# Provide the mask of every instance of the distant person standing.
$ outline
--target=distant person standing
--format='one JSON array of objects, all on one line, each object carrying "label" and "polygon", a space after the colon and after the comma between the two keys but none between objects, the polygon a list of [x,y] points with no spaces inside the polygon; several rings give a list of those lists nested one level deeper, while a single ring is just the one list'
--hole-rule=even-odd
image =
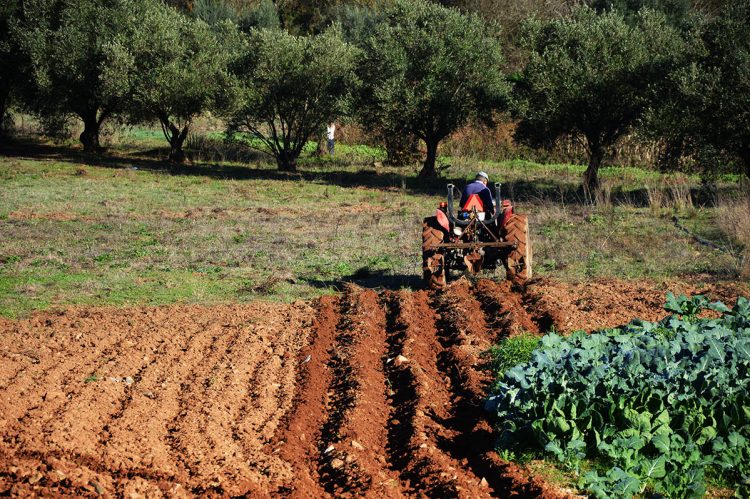
[{"label": "distant person standing", "polygon": [[328,151],[329,155],[334,156],[335,140],[335,123],[330,123],[327,128],[327,143]]}]

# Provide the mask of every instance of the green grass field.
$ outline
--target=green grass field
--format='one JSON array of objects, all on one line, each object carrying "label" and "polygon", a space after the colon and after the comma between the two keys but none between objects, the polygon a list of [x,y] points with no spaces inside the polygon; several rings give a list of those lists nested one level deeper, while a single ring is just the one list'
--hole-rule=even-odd
[{"label": "green grass field", "polygon": [[[210,303],[263,298],[286,301],[310,298],[339,289],[345,280],[392,288],[420,286],[421,219],[431,214],[444,196],[446,179],[425,183],[416,178],[416,168],[381,167],[382,151],[364,146],[338,146],[336,159],[305,157],[297,174],[281,174],[265,158],[250,164],[199,162],[181,168],[160,162],[161,146],[152,132],[137,130],[105,156],[85,157],[72,148],[29,142],[16,143],[0,152],[0,314],[13,317],[36,310],[75,304],[117,305],[186,302]],[[578,185],[583,167],[575,165],[540,165],[522,161],[478,163],[464,158],[442,158],[444,176],[461,186],[479,167],[504,184],[504,193],[515,200],[518,211],[530,213],[536,274],[572,281],[600,277],[668,279],[736,279],[740,270],[741,245],[717,229],[713,207],[656,207],[649,204],[649,188],[677,183],[695,190],[696,199],[702,198],[697,178],[667,177],[652,171],[629,168],[607,168],[601,173],[606,187],[597,205],[584,203]],[[672,224],[671,215],[676,212],[696,231],[732,250],[724,253],[696,243]],[[720,188],[733,193],[735,186],[728,180]]]}]

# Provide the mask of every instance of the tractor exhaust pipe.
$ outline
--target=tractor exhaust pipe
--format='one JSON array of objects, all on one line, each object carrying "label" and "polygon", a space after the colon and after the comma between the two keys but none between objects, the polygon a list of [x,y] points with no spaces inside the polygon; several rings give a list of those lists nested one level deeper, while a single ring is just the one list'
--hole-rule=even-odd
[{"label": "tractor exhaust pipe", "polygon": [[458,224],[458,220],[455,218],[453,210],[453,198],[454,184],[449,183],[447,186],[448,195],[447,196],[447,200],[448,217],[453,223]]}]

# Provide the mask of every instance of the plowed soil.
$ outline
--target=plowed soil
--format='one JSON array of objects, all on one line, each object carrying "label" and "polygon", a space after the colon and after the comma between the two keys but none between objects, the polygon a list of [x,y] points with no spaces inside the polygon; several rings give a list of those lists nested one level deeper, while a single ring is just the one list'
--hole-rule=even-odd
[{"label": "plowed soil", "polygon": [[[575,287],[539,279],[524,289],[484,280],[473,285],[463,279],[442,292],[377,291],[350,286],[341,296],[325,297],[312,304],[255,304],[207,307],[187,306],[128,309],[74,309],[57,313],[41,313],[20,321],[0,321],[0,494],[149,496],[231,495],[312,497],[343,496],[392,497],[562,497],[568,494],[540,481],[493,453],[492,424],[480,408],[491,377],[483,352],[497,340],[524,331],[588,329],[619,325],[637,316],[647,319],[660,318],[664,291],[630,283],[606,281]],[[708,290],[710,295],[733,302],[738,290],[730,286]]]}]

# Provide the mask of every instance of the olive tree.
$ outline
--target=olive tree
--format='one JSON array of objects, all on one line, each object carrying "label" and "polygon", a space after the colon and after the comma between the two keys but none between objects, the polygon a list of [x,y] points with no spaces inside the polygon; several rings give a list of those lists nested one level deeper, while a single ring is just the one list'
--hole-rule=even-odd
[{"label": "olive tree", "polygon": [[23,73],[23,58],[16,41],[11,35],[11,26],[18,21],[18,17],[20,13],[20,0],[9,0],[0,5],[0,136],[5,131],[3,125],[10,103],[12,90],[16,87]]},{"label": "olive tree", "polygon": [[525,45],[530,52],[528,62],[516,87],[515,111],[520,119],[514,138],[535,147],[551,146],[558,137],[569,135],[580,138],[586,146],[589,159],[583,181],[584,189],[589,193],[598,186],[598,172],[606,154],[619,139],[633,130],[654,98],[656,90],[667,75],[683,57],[685,44],[679,33],[669,25],[664,15],[644,10],[639,13],[635,23],[627,23],[622,14],[612,11],[597,14],[594,10],[584,7],[577,10],[571,18],[546,21],[529,20],[525,28]]},{"label": "olive tree", "polygon": [[237,101],[230,114],[230,132],[247,132],[263,144],[259,149],[274,156],[280,170],[295,171],[298,157],[309,138],[346,111],[351,94],[357,87],[355,71],[358,50],[345,42],[337,30],[331,29],[319,35],[306,37],[291,35],[283,30],[252,30],[243,53],[234,68],[238,81]]},{"label": "olive tree", "polygon": [[649,130],[655,137],[664,139],[670,146],[674,160],[686,155],[702,162],[703,169],[734,167],[750,178],[750,0],[741,0],[728,3],[716,16],[704,22],[699,29],[697,45],[694,58],[687,64],[673,72],[669,78],[669,91],[654,107],[648,118]]},{"label": "olive tree", "polygon": [[143,0],[139,6],[139,24],[119,33],[117,49],[111,53],[111,66],[119,71],[124,67],[133,77],[126,110],[132,121],[158,121],[170,148],[169,160],[177,162],[184,162],[183,146],[194,118],[204,112],[224,106],[231,87],[228,65],[237,52],[239,38],[233,23],[226,21],[210,26],[202,20],[192,18],[155,0]]},{"label": "olive tree", "polygon": [[30,64],[30,94],[26,104],[42,117],[73,114],[83,121],[84,129],[79,138],[86,152],[99,149],[99,132],[103,122],[119,110],[130,85],[130,77],[125,68],[111,66],[108,54],[117,49],[115,39],[122,27],[139,21],[132,13],[139,3],[135,0],[113,0],[106,2],[91,0],[24,0],[23,5],[23,21],[14,26],[13,32]]},{"label": "olive tree", "polygon": [[474,119],[492,125],[493,114],[504,105],[509,88],[501,69],[503,60],[495,29],[475,15],[469,15],[422,0],[398,0],[386,9],[372,33],[363,43],[364,55],[359,69],[363,84],[357,108],[360,121],[369,128],[395,134],[417,136],[426,144],[427,154],[420,176],[431,177],[436,175],[435,165],[439,143],[456,129]]}]

